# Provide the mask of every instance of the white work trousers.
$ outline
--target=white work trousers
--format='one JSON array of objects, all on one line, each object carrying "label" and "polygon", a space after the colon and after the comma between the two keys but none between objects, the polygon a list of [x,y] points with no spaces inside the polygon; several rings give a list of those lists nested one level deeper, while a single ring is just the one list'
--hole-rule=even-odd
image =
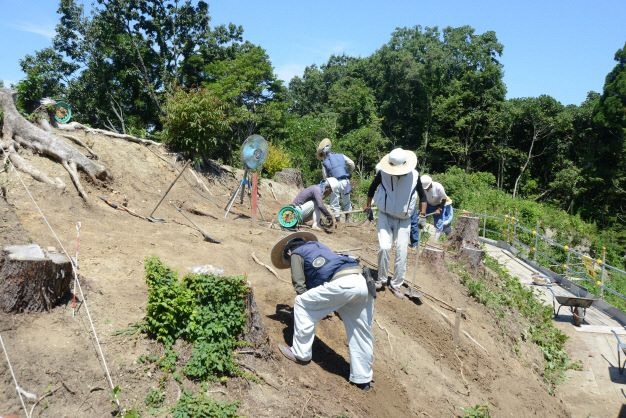
[{"label": "white work trousers", "polygon": [[320,227],[321,212],[318,206],[311,199],[298,207],[302,215],[302,221],[305,222],[312,218],[312,222],[313,221],[312,225],[315,226]]},{"label": "white work trousers", "polygon": [[300,295],[296,296],[294,306],[294,331],[292,347],[295,357],[303,361],[309,361],[312,357],[312,345],[314,340],[316,324],[329,314],[335,311],[339,313],[346,330],[350,356],[350,375],[349,380],[354,383],[366,383],[371,381],[373,376],[372,364],[373,360],[373,339],[372,326],[374,309],[373,298],[369,296],[365,278],[360,274],[351,274],[313,288]]},{"label": "white work trousers", "polygon": [[[350,179],[344,179],[342,180],[338,180],[338,188],[336,192],[334,190],[330,195],[330,206],[333,213],[337,213],[341,211],[348,211],[352,210],[350,195],[351,188]],[[340,216],[336,215],[336,220]]]},{"label": "white work trousers", "polygon": [[407,250],[410,239],[410,231],[411,221],[410,217],[406,219],[400,219],[389,216],[379,210],[377,226],[378,230],[379,251],[378,254],[378,279],[385,282],[388,275],[390,252],[395,241],[394,275],[391,281],[391,286],[398,288],[403,284],[407,268]]}]

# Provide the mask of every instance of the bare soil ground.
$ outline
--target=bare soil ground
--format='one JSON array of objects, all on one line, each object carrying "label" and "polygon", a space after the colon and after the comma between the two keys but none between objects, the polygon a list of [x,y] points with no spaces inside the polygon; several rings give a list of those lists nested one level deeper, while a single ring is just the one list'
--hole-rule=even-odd
[{"label": "bare soil ground", "polygon": [[[502,331],[482,305],[473,302],[457,278],[442,267],[419,263],[415,281],[432,297],[421,306],[384,292],[376,299],[374,389],[366,394],[348,384],[349,359],[343,325],[337,316],[319,323],[312,363],[302,367],[282,358],[275,345],[290,341],[292,320],[279,309],[293,304],[294,295],[288,271],[280,270],[281,281],[251,256],[269,265],[272,245],[289,232],[277,228],[275,216],[281,205],[290,202],[297,190],[268,180],[261,181],[259,206],[262,214],[255,222],[250,218],[249,199],[237,200],[226,219],[223,210],[242,173],[200,177],[207,188],[198,185],[189,173],[178,181],[154,215],[167,221],[158,224],[110,207],[97,197],[103,196],[147,217],[183,166],[162,149],[89,134],[85,139],[114,177],[109,187],[96,187],[84,180],[92,204],[86,205],[71,186],[61,194],[25,176],[9,172],[6,201],[0,198],[0,246],[33,242],[45,247],[63,247],[71,255],[78,253],[82,287],[86,303],[74,315],[70,302],[43,313],[0,314],[0,331],[10,362],[0,361],[0,414],[17,413],[24,416],[9,368],[10,364],[20,387],[38,396],[38,402],[28,400],[27,407],[34,417],[107,417],[114,411],[110,386],[89,321],[93,321],[113,385],[121,387],[121,404],[151,416],[144,402],[148,390],[158,387],[159,371],[138,361],[140,356],[160,352],[157,344],[141,335],[117,335],[144,317],[147,292],[142,264],[147,256],[155,255],[182,275],[194,266],[210,265],[224,269],[226,275],[247,275],[275,353],[269,360],[241,354],[248,370],[258,377],[253,381],[237,379],[211,385],[209,391],[216,400],[241,400],[240,415],[251,417],[444,417],[463,416],[463,408],[486,403],[494,417],[518,416],[572,417],[572,413],[558,395],[550,395],[539,374],[542,369],[540,353],[515,330]],[[319,235],[320,240],[336,250],[349,250],[369,260],[376,260],[377,240],[374,226],[342,225],[334,233]],[[196,224],[222,244],[211,244],[168,203],[183,203],[213,216],[188,215]],[[462,334],[459,347],[454,342],[451,324],[455,318],[448,306],[464,308],[467,316],[460,326],[474,341]],[[37,155],[25,155],[40,168],[71,183],[62,167]],[[181,385],[170,379],[167,388],[167,403],[172,406],[181,393]],[[413,277],[413,252],[407,278]],[[46,217],[41,217],[30,195]],[[82,223],[78,240],[76,222]],[[166,409],[154,414],[168,417]]]}]

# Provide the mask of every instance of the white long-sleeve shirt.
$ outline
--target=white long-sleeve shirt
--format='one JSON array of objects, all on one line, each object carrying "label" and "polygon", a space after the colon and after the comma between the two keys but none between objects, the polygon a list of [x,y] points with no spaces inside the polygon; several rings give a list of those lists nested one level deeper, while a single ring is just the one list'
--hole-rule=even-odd
[{"label": "white long-sleeve shirt", "polygon": [[442,184],[438,182],[433,181],[432,185],[429,189],[425,191],[427,203],[432,206],[437,206],[441,205],[443,200],[449,201],[449,199]]}]

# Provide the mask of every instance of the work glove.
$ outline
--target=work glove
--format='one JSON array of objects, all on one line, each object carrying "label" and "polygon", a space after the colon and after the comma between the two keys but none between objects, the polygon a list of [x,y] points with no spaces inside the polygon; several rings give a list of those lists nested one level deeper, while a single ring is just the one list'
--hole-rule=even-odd
[{"label": "work glove", "polygon": [[366,215],[368,221],[373,221],[374,218],[373,211],[371,208],[372,207],[366,207],[364,210],[364,212]]},{"label": "work glove", "polygon": [[419,229],[423,229],[425,228],[427,223],[426,221],[426,217],[421,215],[420,215],[418,219],[418,227]]}]

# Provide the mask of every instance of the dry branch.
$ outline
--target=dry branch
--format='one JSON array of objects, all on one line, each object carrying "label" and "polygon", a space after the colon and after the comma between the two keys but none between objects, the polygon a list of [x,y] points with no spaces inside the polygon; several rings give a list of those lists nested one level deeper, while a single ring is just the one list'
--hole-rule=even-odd
[{"label": "dry branch", "polygon": [[254,252],[251,255],[251,256],[256,263],[263,266],[271,272],[275,277],[281,281],[288,283],[287,281],[281,278],[280,277],[275,270],[268,265],[266,264],[261,262],[256,256]]}]

